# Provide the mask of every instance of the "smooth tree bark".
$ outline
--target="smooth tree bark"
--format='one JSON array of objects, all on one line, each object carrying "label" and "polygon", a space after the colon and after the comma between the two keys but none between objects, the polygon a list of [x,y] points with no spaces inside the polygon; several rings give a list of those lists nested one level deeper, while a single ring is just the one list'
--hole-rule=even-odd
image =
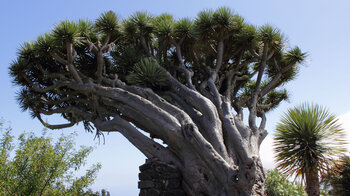
[{"label": "smooth tree bark", "polygon": [[[223,7],[214,11],[208,10],[199,13],[197,18],[193,20],[187,18],[175,21],[170,15],[151,16],[144,12],[138,12],[119,23],[114,13],[110,11],[102,14],[94,23],[87,21],[72,22],[65,21],[55,26],[53,31],[40,37],[34,42],[24,44],[19,53],[18,59],[10,66],[10,72],[15,83],[22,87],[17,98],[23,110],[29,109],[33,117],[39,119],[47,128],[56,129],[70,127],[82,122],[88,131],[95,129],[98,136],[106,132],[119,132],[147,157],[176,165],[182,173],[184,189],[188,195],[228,196],[233,195],[264,195],[265,176],[259,154],[260,144],[267,135],[265,114],[287,98],[286,90],[278,90],[283,84],[294,78],[299,63],[303,61],[305,55],[298,47],[286,51],[283,38],[277,29],[267,25],[257,28],[244,22],[240,16],[233,14],[230,9]],[[53,125],[43,120],[43,115],[60,114],[69,123],[57,125]],[[248,112],[248,125],[244,125],[243,110]],[[154,138],[160,139],[164,143],[158,143]]]}]

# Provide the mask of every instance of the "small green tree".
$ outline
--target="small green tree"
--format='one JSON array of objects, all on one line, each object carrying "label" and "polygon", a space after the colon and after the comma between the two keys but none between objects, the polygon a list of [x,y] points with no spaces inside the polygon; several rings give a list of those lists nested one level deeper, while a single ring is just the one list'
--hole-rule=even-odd
[{"label": "small green tree", "polygon": [[62,135],[55,143],[51,137],[47,136],[45,130],[41,137],[37,137],[32,133],[23,133],[18,138],[19,142],[16,147],[11,134],[11,128],[4,129],[2,123],[0,123],[0,131],[1,135],[0,142],[0,195],[82,195],[85,189],[93,183],[96,177],[98,171],[101,167],[101,164],[96,164],[86,171],[86,173],[80,177],[75,177],[74,172],[81,168],[85,163],[85,159],[94,148],[81,146],[79,150],[74,149],[73,135],[66,136]]},{"label": "small green tree", "polygon": [[341,156],[346,150],[345,147],[344,132],[338,123],[336,117],[332,115],[324,108],[317,105],[312,105],[304,104],[299,107],[291,109],[282,117],[281,121],[277,126],[274,138],[274,149],[276,153],[277,167],[279,169],[288,176],[292,176],[301,177],[305,182],[308,195],[320,195],[319,173],[322,175],[326,172],[333,161],[333,158]]},{"label": "small green tree", "polygon": [[291,182],[285,177],[276,169],[272,170],[267,171],[267,177],[265,186],[266,190],[266,194],[269,196],[305,196],[307,195],[303,188],[299,184]]}]

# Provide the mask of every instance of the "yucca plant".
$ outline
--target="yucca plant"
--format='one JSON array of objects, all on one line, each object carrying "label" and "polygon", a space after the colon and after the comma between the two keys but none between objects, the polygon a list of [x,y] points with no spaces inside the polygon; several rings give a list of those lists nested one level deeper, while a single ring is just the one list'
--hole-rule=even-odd
[{"label": "yucca plant", "polygon": [[143,59],[134,66],[134,72],[127,76],[126,78],[129,83],[134,84],[141,85],[149,87],[161,87],[166,86],[168,85],[168,81],[165,75],[165,71],[163,69],[159,68],[155,61],[151,60],[153,59],[146,58],[144,59]]},{"label": "yucca plant", "polygon": [[319,178],[320,174],[323,174],[331,164],[334,158],[342,155],[342,153],[346,151],[345,147],[344,132],[337,120],[336,116],[329,113],[327,109],[318,105],[305,103],[300,106],[288,110],[288,112],[283,115],[277,126],[274,138],[274,150],[276,154],[277,168],[282,171],[285,175],[290,176],[301,177],[302,181],[306,183],[306,190],[309,196],[320,194]]}]

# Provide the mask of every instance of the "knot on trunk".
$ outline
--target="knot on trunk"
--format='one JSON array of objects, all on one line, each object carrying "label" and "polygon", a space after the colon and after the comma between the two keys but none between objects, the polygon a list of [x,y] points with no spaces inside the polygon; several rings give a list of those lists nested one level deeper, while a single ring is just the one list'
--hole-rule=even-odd
[{"label": "knot on trunk", "polygon": [[256,161],[254,161],[248,164],[246,164],[246,166],[245,171],[246,169],[245,177],[250,183],[254,183],[256,179],[257,175],[256,177]]},{"label": "knot on trunk", "polygon": [[193,136],[195,129],[194,125],[190,123],[185,123],[187,124],[183,124],[181,128],[182,128],[182,133],[185,139],[189,141],[193,139]]},{"label": "knot on trunk", "polygon": [[239,171],[238,169],[234,169],[230,171],[229,172],[229,176],[228,174],[229,178],[229,181],[232,183],[237,185],[238,184],[240,179],[239,178]]}]

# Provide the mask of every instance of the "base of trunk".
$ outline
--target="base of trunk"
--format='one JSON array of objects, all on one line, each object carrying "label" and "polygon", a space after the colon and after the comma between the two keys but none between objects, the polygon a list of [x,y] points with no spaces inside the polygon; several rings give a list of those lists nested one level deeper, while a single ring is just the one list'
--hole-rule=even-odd
[{"label": "base of trunk", "polygon": [[140,166],[139,180],[138,187],[140,190],[139,196],[186,196],[186,195],[182,187],[182,179],[181,172],[174,166],[167,163],[162,162],[155,160],[151,160],[147,159],[145,164]]},{"label": "base of trunk", "polygon": [[[238,186],[232,187],[222,184],[218,184],[208,178],[203,178],[208,180],[202,183],[206,185],[207,189],[205,190],[199,189],[202,188],[194,183],[185,184],[184,180],[189,177],[194,175],[191,175],[183,177],[180,170],[175,166],[171,164],[152,159],[153,160],[147,159],[145,164],[140,166],[139,180],[138,187],[140,190],[139,196],[266,196],[264,186],[266,177],[260,160],[256,160],[254,168],[255,179],[249,182],[248,179],[240,179],[248,182],[243,182]],[[186,174],[193,172],[194,171],[182,171]]]}]

